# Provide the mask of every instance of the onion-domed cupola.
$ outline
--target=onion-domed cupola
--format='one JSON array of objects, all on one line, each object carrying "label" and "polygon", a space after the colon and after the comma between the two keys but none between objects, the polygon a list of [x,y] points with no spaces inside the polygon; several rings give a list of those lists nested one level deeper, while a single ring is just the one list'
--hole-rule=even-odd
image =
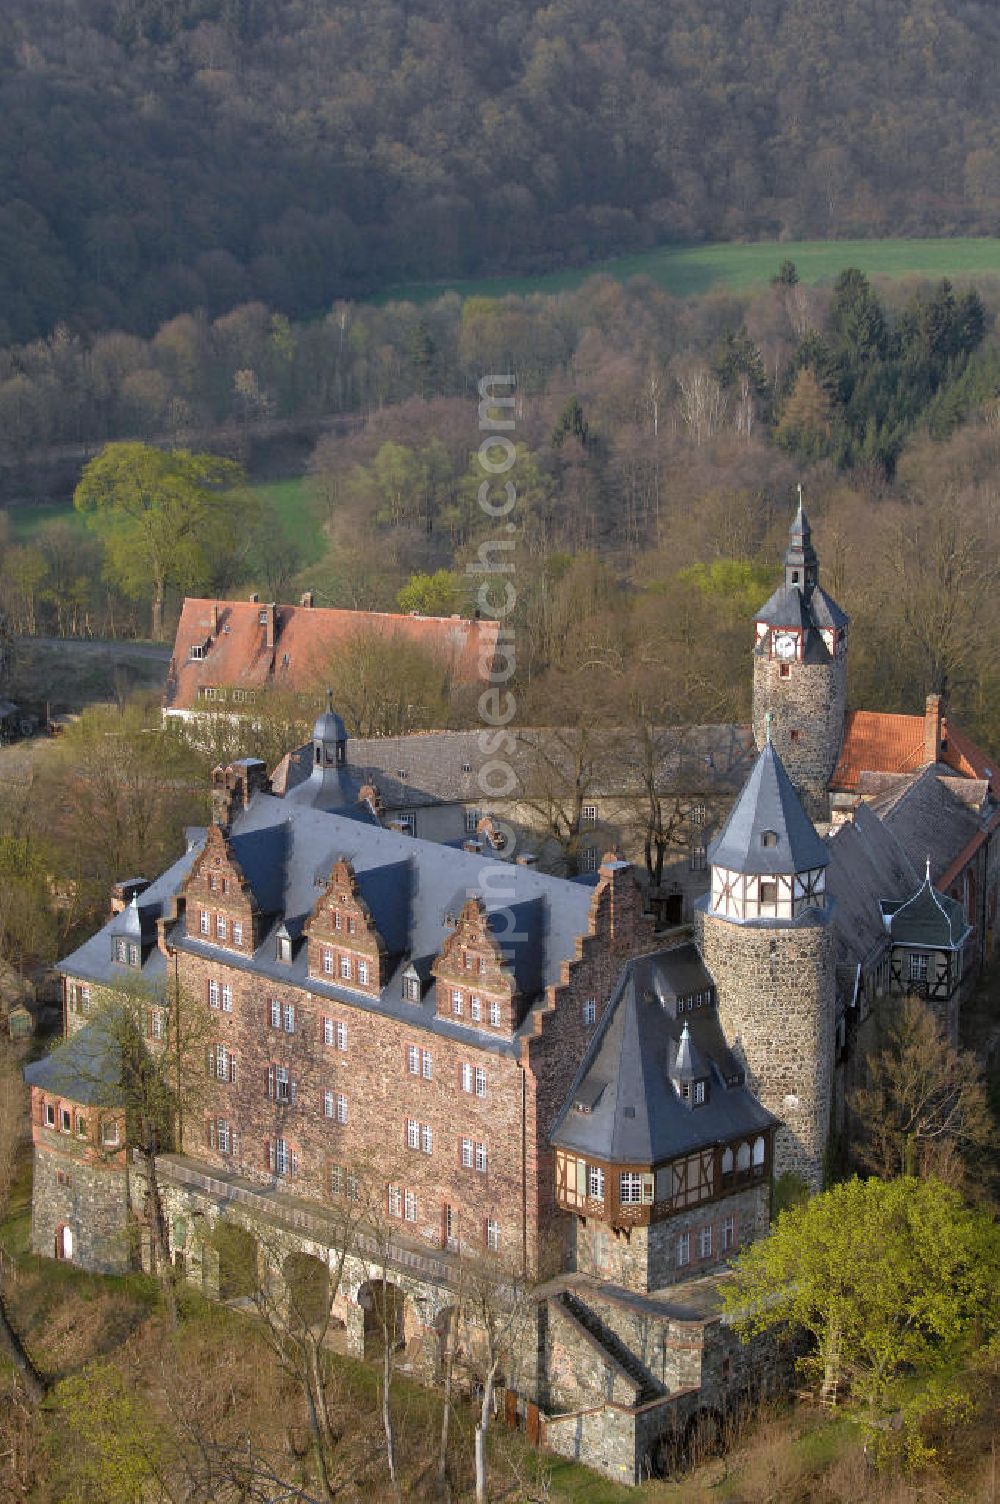
[{"label": "onion-domed cupola", "polygon": [[346,764],[347,731],[343,719],[334,711],[332,690],[327,690],[327,709],[316,721],[313,731],[313,766],[324,768],[343,768]]}]

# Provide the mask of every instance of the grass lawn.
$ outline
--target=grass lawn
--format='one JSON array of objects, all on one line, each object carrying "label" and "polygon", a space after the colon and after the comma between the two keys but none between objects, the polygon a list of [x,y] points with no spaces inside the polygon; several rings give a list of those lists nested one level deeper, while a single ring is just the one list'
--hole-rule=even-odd
[{"label": "grass lawn", "polygon": [[1000,275],[1000,238],[958,238],[954,239],[779,242],[667,247],[570,270],[564,270],[531,277],[500,277],[488,279],[402,285],[387,290],[377,301],[429,301],[450,290],[466,297],[537,293],[552,294],[576,288],[592,275],[607,274],[622,282],[643,275],[678,297],[702,293],[716,286],[739,290],[767,282],[785,258],[794,261],[802,281],[813,283],[831,280],[846,266],[856,266],[871,276],[897,278],[912,274],[934,277],[966,278],[988,274]]},{"label": "grass lawn", "polygon": [[321,559],[326,549],[326,542],[315,505],[312,481],[307,475],[296,478],[254,485],[252,489],[257,497],[276,511],[288,536],[301,550],[304,564],[312,564]]}]

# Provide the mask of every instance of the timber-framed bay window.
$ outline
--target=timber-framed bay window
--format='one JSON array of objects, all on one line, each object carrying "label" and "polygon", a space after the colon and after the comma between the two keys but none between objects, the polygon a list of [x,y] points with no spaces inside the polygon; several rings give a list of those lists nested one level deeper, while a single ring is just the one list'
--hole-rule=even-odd
[{"label": "timber-framed bay window", "polygon": [[652,1222],[731,1193],[734,1188],[765,1178],[770,1166],[768,1136],[752,1134],[732,1145],[710,1145],[656,1166],[617,1165],[558,1147],[555,1154],[556,1196],[560,1207],[581,1216],[593,1216],[613,1226],[625,1227]]}]

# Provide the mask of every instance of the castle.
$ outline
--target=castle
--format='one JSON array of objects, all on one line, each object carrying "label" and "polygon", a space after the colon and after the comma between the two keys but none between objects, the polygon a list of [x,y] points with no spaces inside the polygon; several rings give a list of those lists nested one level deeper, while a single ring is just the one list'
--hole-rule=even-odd
[{"label": "castle", "polygon": [[[780,1373],[779,1355],[764,1344],[742,1347],[721,1315],[717,1290],[729,1257],[768,1228],[774,1179],[789,1174],[818,1189],[829,1144],[844,1124],[844,1076],[876,997],[922,990],[950,1028],[981,951],[981,923],[931,876],[954,865],[954,826],[927,825],[927,875],[877,806],[937,799],[929,780],[977,824],[964,865],[980,874],[975,893],[994,905],[1000,865],[992,792],[976,779],[979,804],[953,795],[954,767],[934,761],[863,798],[844,786],[848,618],[819,586],[819,564],[801,506],[791,531],[783,584],[756,616],[753,639],[755,760],[707,856],[706,885],[689,926],[650,913],[635,872],[611,851],[589,886],[465,842],[428,841],[387,823],[333,707],[320,717],[296,776],[274,781],[254,759],[215,770],[212,823],[158,879],[119,883],[109,923],[63,962],[66,1042],[28,1070],[35,1154],[32,1247],[108,1273],[157,1258],[153,1217],[161,1215],[168,1255],[185,1277],[222,1299],[245,1292],[233,1238],[263,1277],[291,1278],[304,1257],[328,1272],[344,1239],[345,1213],[376,1185],[383,1263],[373,1264],[370,1239],[352,1242],[330,1301],[350,1347],[364,1354],[389,1308],[402,1363],[433,1376],[466,1263],[485,1259],[530,1285],[532,1335],[504,1365],[505,1412],[550,1447],[632,1482],[661,1467],[669,1446],[702,1416],[721,1414]],[[123,988],[141,999],[141,1029],[154,1052],[170,1037],[171,1009],[192,1005],[204,1026],[203,1064],[176,1143],[155,1159],[162,1208],[152,1207],[141,1159],[132,1154],[127,1087],[101,1019],[102,996]]]}]

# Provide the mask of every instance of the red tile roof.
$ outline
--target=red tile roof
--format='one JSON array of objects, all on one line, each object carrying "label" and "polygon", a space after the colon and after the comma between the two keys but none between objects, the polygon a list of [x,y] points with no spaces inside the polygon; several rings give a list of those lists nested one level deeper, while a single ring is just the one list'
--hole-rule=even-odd
[{"label": "red tile roof", "polygon": [[[496,652],[499,624],[493,620],[470,620],[458,617],[429,617],[325,608],[186,598],[179,621],[164,700],[168,712],[198,708],[202,689],[254,689],[269,686],[295,691],[316,689],[332,656],[358,636],[373,633],[421,645],[447,663],[456,683],[471,683],[483,678]],[[267,612],[273,612],[273,645],[268,646]]]},{"label": "red tile roof", "polygon": [[[830,785],[834,791],[857,791],[862,772],[907,773],[916,771],[925,764],[925,717],[881,712],[855,711],[848,714],[841,754]],[[940,761],[964,777],[991,780],[994,763],[960,728],[945,719],[942,726]]]}]

